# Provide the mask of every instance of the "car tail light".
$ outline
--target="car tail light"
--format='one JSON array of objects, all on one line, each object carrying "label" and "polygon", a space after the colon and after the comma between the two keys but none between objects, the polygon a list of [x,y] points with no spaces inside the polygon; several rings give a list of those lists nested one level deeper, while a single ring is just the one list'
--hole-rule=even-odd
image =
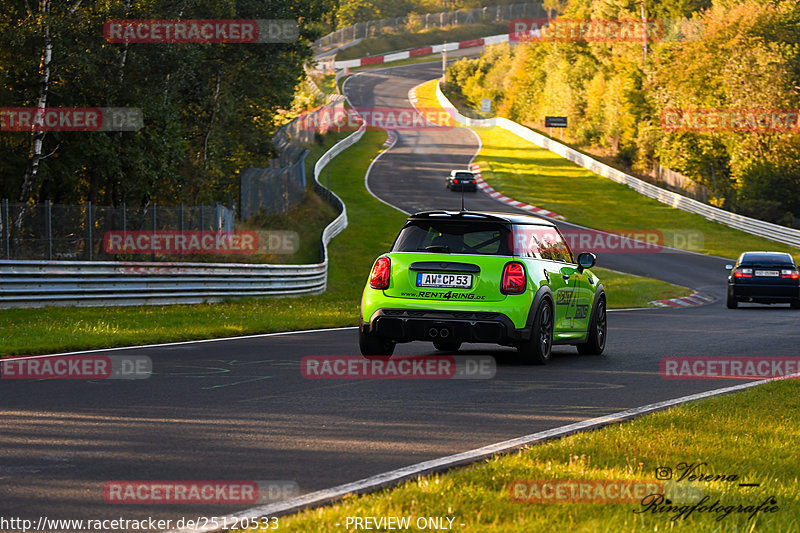
[{"label": "car tail light", "polygon": [[384,290],[389,287],[390,273],[390,259],[386,257],[381,257],[376,262],[370,274],[369,283],[370,287],[374,289]]},{"label": "car tail light", "polygon": [[750,268],[739,268],[734,271],[734,277],[739,278],[749,278],[753,277],[753,270]]},{"label": "car tail light", "polygon": [[785,270],[781,270],[781,276],[782,278],[793,279],[800,279],[800,275],[797,270],[793,269],[783,269]]},{"label": "car tail light", "polygon": [[501,292],[505,294],[519,294],[525,291],[526,287],[526,275],[524,266],[518,262],[510,262],[505,265],[502,276],[501,283]]}]

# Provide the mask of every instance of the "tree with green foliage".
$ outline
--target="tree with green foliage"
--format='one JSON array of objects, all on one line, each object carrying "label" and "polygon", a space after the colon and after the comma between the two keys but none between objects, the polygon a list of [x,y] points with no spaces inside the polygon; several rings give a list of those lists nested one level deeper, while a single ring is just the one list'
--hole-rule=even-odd
[{"label": "tree with green foliage", "polygon": [[[212,202],[231,203],[236,196],[236,172],[247,166],[265,166],[272,153],[270,139],[276,128],[275,118],[279,111],[291,104],[296,85],[304,78],[303,64],[311,58],[310,42],[318,37],[317,24],[329,16],[335,5],[334,0],[208,0],[176,3],[171,0],[149,0],[145,2],[84,0],[9,0],[0,5],[0,107],[134,107],[143,110],[144,128],[135,132],[0,132],[0,196],[26,201],[50,200],[60,203],[92,202],[117,205],[122,202],[135,205]],[[291,43],[245,44],[178,44],[108,43],[103,36],[103,24],[110,19],[291,19],[299,23],[300,39]]]}]

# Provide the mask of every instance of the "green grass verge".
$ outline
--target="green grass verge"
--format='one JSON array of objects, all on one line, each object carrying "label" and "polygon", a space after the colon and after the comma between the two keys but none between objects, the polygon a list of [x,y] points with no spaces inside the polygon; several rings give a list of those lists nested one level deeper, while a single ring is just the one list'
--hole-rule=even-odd
[{"label": "green grass verge", "polygon": [[650,278],[619,272],[598,267],[594,267],[590,270],[598,276],[606,291],[609,309],[620,309],[646,307],[657,307],[649,303],[656,300],[676,298],[690,295],[693,291],[686,288]]},{"label": "green grass verge", "polygon": [[[567,221],[604,231],[629,230],[655,230],[663,233],[665,245],[735,259],[742,251],[755,250],[786,251],[800,259],[800,251],[796,248],[736,230],[708,220],[701,216],[682,211],[642,195],[630,188],[598,175],[498,127],[486,128],[473,128],[481,138],[483,147],[475,162],[480,164],[483,177],[493,188],[514,199],[553,211],[565,217]],[[435,94],[435,79],[417,89],[418,107],[439,107]],[[726,275],[721,271],[721,280]]]},{"label": "green grass verge", "polygon": [[[739,393],[693,402],[628,422],[547,442],[504,456],[496,456],[475,465],[439,475],[420,477],[398,487],[362,496],[348,496],[340,503],[280,518],[280,531],[346,532],[347,517],[452,517],[455,531],[495,533],[543,531],[598,532],[604,531],[645,532],[675,531],[696,533],[737,532],[786,533],[800,531],[800,484],[797,467],[800,459],[797,443],[800,417],[796,399],[800,388],[795,380],[768,384]],[[708,506],[718,499],[721,505],[757,506],[771,496],[776,500],[777,511],[748,518],[748,513],[734,512],[718,520],[722,513],[695,512],[687,518],[674,518],[678,512],[655,513],[640,503],[531,503],[512,500],[509,486],[520,480],[653,480],[658,467],[670,467],[677,473],[678,464],[706,463],[701,472],[738,476],[738,481],[681,481],[677,486],[701,491],[701,495],[690,495],[680,506],[696,502],[704,495],[709,496]],[[759,487],[740,487],[738,483],[760,483]]]},{"label": "green grass verge", "polygon": [[508,32],[508,23],[493,23],[491,24],[478,24],[455,27],[447,29],[435,29],[414,33],[390,33],[362,40],[361,42],[336,54],[336,61],[353,59],[403,50],[423,47],[451,42],[456,42],[474,39]]}]

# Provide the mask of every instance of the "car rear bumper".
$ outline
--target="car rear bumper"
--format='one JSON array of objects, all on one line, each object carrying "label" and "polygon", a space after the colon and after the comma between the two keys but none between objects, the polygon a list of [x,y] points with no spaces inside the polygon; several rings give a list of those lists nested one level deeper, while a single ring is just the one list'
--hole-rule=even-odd
[{"label": "car rear bumper", "polygon": [[796,285],[760,284],[749,283],[747,284],[729,284],[729,290],[732,296],[739,301],[750,301],[760,303],[786,303],[800,299],[800,288]]},{"label": "car rear bumper", "polygon": [[361,327],[363,332],[379,335],[398,342],[423,341],[476,342],[503,344],[510,344],[530,337],[530,328],[516,329],[511,319],[503,313],[463,311],[450,311],[395,309],[381,309],[372,316],[371,322],[362,322]]}]

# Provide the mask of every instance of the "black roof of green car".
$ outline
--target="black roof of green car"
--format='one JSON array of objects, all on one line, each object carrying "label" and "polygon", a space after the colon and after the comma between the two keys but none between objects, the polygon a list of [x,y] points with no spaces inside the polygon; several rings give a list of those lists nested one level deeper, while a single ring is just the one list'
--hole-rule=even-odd
[{"label": "black roof of green car", "polygon": [[515,214],[492,212],[462,211],[426,211],[413,214],[409,216],[408,221],[435,220],[471,221],[478,222],[497,222],[517,224],[532,224],[553,227],[556,225],[551,222],[537,217],[521,214]]}]

